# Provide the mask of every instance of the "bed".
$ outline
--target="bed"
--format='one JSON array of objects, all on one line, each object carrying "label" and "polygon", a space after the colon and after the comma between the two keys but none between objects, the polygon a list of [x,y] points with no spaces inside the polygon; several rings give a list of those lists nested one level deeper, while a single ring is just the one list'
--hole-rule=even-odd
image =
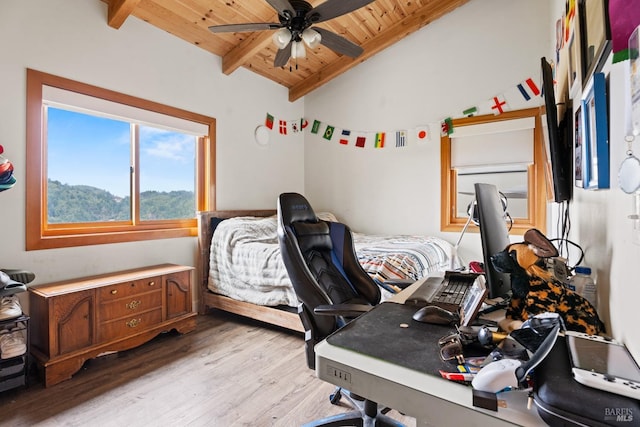
[{"label": "bed", "polygon": [[[304,332],[297,311],[297,301],[279,252],[277,237],[277,219],[275,210],[229,210],[200,212],[198,216],[198,230],[199,258],[197,271],[200,288],[200,312],[204,313],[211,309],[219,309],[296,331]],[[383,298],[392,295],[385,288],[384,282],[391,279],[414,281],[432,272],[451,268],[452,244],[436,237],[412,236],[383,236],[369,235],[353,232],[355,249],[362,266],[381,286]],[[325,220],[336,220],[332,213],[319,213],[318,218]]]}]

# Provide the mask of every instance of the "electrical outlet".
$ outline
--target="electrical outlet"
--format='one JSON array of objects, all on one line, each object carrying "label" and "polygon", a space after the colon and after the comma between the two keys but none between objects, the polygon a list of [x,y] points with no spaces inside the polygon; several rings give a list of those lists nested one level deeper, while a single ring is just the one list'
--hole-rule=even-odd
[{"label": "electrical outlet", "polygon": [[327,365],[327,368],[329,375],[339,379],[349,384],[351,384],[351,374],[347,372],[341,370],[330,365]]}]

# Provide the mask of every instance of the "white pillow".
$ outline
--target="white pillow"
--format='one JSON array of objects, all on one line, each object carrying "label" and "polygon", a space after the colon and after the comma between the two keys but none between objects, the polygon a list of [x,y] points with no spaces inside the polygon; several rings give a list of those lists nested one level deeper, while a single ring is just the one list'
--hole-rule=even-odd
[{"label": "white pillow", "polygon": [[337,218],[333,213],[329,212],[321,212],[316,214],[316,216],[321,220],[333,222],[339,222]]}]

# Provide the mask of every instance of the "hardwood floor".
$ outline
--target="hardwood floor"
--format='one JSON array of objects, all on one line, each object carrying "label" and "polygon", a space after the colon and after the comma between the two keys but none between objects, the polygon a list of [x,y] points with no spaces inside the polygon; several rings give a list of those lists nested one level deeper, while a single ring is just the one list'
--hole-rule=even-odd
[{"label": "hardwood floor", "polygon": [[[198,318],[197,331],[184,335],[167,333],[135,349],[90,360],[72,379],[47,388],[35,377],[29,387],[0,393],[0,425],[7,426],[280,426],[297,426],[318,418],[347,411],[347,406],[332,405],[328,400],[334,386],[316,379],[314,372],[306,367],[303,335],[217,311]],[[415,426],[415,420],[391,410],[389,415],[410,426]]]}]

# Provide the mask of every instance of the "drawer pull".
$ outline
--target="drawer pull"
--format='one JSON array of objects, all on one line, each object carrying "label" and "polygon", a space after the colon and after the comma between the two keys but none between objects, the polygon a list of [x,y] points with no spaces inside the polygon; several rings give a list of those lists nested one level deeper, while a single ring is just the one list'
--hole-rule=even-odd
[{"label": "drawer pull", "polygon": [[112,290],[109,292],[113,295],[117,294],[118,291],[115,289],[113,290]]},{"label": "drawer pull", "polygon": [[132,319],[126,323],[127,327],[131,328],[135,328],[136,327],[141,323],[141,319],[139,318],[137,319]]},{"label": "drawer pull", "polygon": [[132,300],[132,301],[126,304],[126,306],[128,309],[132,309],[132,310],[137,308],[140,306],[141,302],[140,300]]},{"label": "drawer pull", "polygon": [[151,281],[150,283],[149,281],[149,286],[155,286],[155,281]]}]

